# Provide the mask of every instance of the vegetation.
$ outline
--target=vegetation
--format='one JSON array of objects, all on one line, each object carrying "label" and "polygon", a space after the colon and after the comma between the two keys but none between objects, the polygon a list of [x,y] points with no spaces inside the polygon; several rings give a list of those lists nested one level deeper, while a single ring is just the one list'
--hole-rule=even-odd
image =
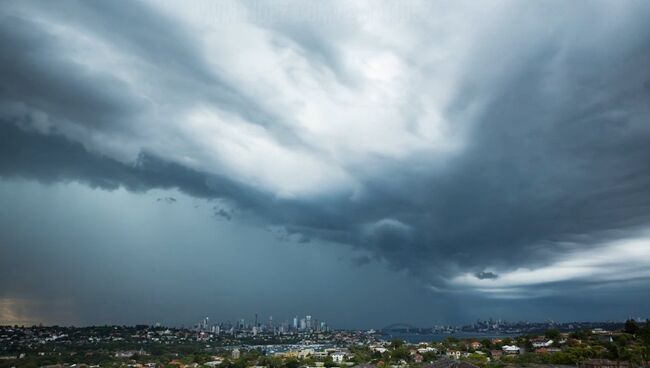
[{"label": "vegetation", "polygon": [[[340,364],[333,361],[331,356],[316,358],[312,356],[300,359],[290,354],[283,356],[269,354],[261,348],[242,348],[239,356],[234,358],[230,349],[219,346],[220,341],[199,341],[180,330],[173,332],[173,338],[154,330],[140,330],[131,328],[99,327],[92,330],[70,329],[59,339],[45,343],[14,344],[15,339],[6,337],[0,348],[0,356],[18,355],[22,357],[0,359],[0,368],[21,367],[35,368],[60,364],[82,364],[105,367],[152,366],[159,368],[206,367],[206,363],[217,359],[221,360],[220,368],[247,368],[255,366],[263,366],[269,368],[293,368],[321,366],[327,368],[347,367],[348,363],[352,365],[370,363],[379,366],[387,366],[405,363],[414,368],[418,368],[445,355],[460,352],[461,359],[484,368],[495,368],[510,365],[542,364],[575,365],[591,358],[629,361],[632,367],[639,366],[650,361],[650,321],[640,324],[631,320],[626,322],[622,330],[611,333],[595,333],[589,330],[580,330],[564,333],[554,329],[547,330],[542,336],[527,335],[497,339],[459,339],[450,337],[441,342],[426,344],[427,349],[420,349],[421,345],[408,344],[400,340],[395,340],[385,344],[386,351],[382,352],[365,343],[349,343],[340,346],[347,349],[347,362]],[[515,345],[522,348],[522,354],[512,355],[492,356],[493,352],[500,352],[503,345]],[[553,346],[543,349],[534,349],[532,343],[539,338],[553,340]],[[99,343],[92,336],[109,336]],[[127,352],[132,356],[124,357],[117,352]],[[148,336],[146,341],[142,341],[142,336]]]}]

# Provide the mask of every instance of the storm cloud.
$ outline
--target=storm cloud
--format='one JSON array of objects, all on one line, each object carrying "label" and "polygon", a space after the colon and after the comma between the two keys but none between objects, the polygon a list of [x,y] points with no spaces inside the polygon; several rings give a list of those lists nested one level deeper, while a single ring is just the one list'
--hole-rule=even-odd
[{"label": "storm cloud", "polygon": [[215,218],[282,230],[288,240],[315,247],[337,242],[364,254],[350,259],[355,267],[383,261],[394,271],[404,271],[435,294],[456,298],[457,293],[480,298],[557,298],[563,291],[615,286],[639,290],[638,280],[650,280],[650,26],[650,4],[639,2],[539,3],[501,2],[497,4],[412,2],[372,4],[231,2],[160,5],[143,2],[68,2],[59,3],[5,2],[0,9],[0,175],[6,179],[18,177],[43,183],[74,182],[108,191],[122,188],[138,194],[157,189],[178,189],[190,197],[221,203],[211,206]]}]

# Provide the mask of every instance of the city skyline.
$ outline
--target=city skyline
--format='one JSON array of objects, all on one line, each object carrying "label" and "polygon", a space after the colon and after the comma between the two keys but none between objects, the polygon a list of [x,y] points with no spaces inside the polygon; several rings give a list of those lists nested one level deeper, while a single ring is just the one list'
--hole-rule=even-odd
[{"label": "city skyline", "polygon": [[332,328],[369,329],[401,322],[416,326],[457,325],[496,315],[505,320],[620,321],[650,312],[650,2],[639,1],[536,2],[404,1],[165,1],[5,1],[0,6],[0,324],[90,325],[156,323],[191,326],[206,317],[249,323],[260,324],[299,326],[308,313]]}]

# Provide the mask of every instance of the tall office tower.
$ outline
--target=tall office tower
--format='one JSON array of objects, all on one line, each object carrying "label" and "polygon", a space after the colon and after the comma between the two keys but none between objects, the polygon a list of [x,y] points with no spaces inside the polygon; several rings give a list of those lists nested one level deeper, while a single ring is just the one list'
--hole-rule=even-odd
[{"label": "tall office tower", "polygon": [[296,315],[293,319],[293,329],[296,330],[298,329],[298,318]]},{"label": "tall office tower", "polygon": [[306,318],[306,327],[307,329],[311,329],[312,327],[312,323],[310,322],[312,322],[311,318],[313,318],[309,315],[307,315]]},{"label": "tall office tower", "polygon": [[301,330],[305,330],[306,328],[306,322],[305,318],[301,318],[300,321],[299,329]]},{"label": "tall office tower", "polygon": [[273,328],[273,317],[271,316],[269,316],[269,321],[268,326],[269,324],[269,328],[272,332]]}]

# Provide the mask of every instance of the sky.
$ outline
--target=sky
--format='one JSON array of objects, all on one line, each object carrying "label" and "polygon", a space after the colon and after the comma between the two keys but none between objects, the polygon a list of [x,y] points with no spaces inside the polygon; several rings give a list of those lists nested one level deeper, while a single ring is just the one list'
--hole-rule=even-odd
[{"label": "sky", "polygon": [[541,321],[619,320],[650,315],[650,3],[641,1],[334,1],[70,1],[9,1],[0,4],[0,324],[161,324],[190,326],[208,315],[213,321],[272,316],[276,322],[309,314],[338,328],[378,328],[398,322],[422,326],[468,323],[480,318]]}]

